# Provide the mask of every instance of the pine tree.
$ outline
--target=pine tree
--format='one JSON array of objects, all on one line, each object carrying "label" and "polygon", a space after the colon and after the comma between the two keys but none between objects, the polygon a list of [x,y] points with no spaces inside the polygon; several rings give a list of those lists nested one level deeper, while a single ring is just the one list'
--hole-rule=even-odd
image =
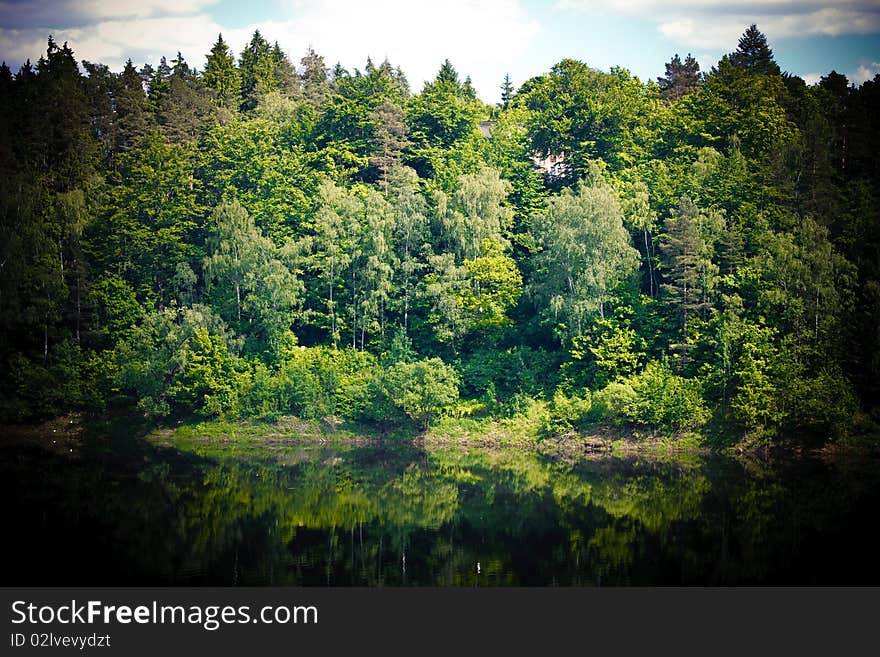
[{"label": "pine tree", "polygon": [[144,91],[142,78],[129,59],[117,80],[117,86],[115,96],[115,105],[117,120],[117,127],[115,151],[125,151],[130,149],[138,138],[146,134],[150,128],[150,119],[146,109],[146,99]]},{"label": "pine tree", "polygon": [[759,31],[756,25],[752,24],[744,33],[739,41],[737,50],[729,56],[733,63],[751,73],[757,74],[774,75],[780,74],[780,69],[773,57],[773,53],[769,46],[765,35]]},{"label": "pine tree", "polygon": [[[326,103],[332,92],[332,85],[329,79],[326,65],[322,56],[318,54],[310,47],[301,60],[302,71],[300,75],[303,95],[306,102],[314,107],[320,107]],[[334,77],[342,77],[342,70],[335,72]],[[336,65],[341,69],[341,65]]]},{"label": "pine tree", "polygon": [[502,93],[501,96],[501,105],[503,109],[507,109],[513,97],[515,90],[510,78],[509,73],[506,73],[501,88]]},{"label": "pine tree", "polygon": [[159,100],[157,111],[158,121],[170,141],[174,143],[192,142],[197,139],[201,130],[205,125],[206,118],[212,113],[212,107],[208,92],[185,61],[179,52],[173,63],[172,74],[167,78],[168,90]]},{"label": "pine tree", "polygon": [[285,94],[290,96],[298,94],[299,89],[299,78],[295,69],[286,54],[281,48],[279,43],[276,41],[271,52],[271,56],[273,67],[273,75],[275,82],[275,88]]},{"label": "pine tree", "polygon": [[239,73],[235,66],[235,60],[229,48],[223,39],[222,34],[218,34],[218,38],[207,57],[207,61],[203,76],[205,83],[216,95],[216,101],[219,106],[230,108],[237,108],[241,83]]},{"label": "pine tree", "polygon": [[374,126],[374,142],[378,152],[370,158],[370,164],[380,169],[382,185],[386,196],[388,192],[389,173],[394,166],[399,163],[402,152],[408,144],[405,112],[400,106],[390,99],[386,98],[369,116]]},{"label": "pine tree", "polygon": [[684,62],[682,62],[677,52],[672,60],[665,65],[666,71],[665,77],[658,77],[657,82],[661,89],[660,94],[662,98],[673,101],[677,100],[698,88],[701,78],[699,65],[689,52]]},{"label": "pine tree", "polygon": [[271,46],[256,29],[251,40],[242,52],[239,59],[239,68],[241,80],[241,86],[242,108],[251,109],[256,105],[256,95],[275,88],[275,81],[272,76],[274,67]]}]

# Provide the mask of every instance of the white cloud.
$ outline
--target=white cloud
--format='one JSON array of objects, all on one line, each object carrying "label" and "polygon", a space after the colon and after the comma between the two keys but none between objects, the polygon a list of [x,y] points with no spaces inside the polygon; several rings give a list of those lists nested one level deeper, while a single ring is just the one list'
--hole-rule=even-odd
[{"label": "white cloud", "polygon": [[202,68],[206,54],[220,31],[235,53],[240,52],[256,28],[272,43],[277,40],[295,64],[311,45],[331,67],[337,61],[350,70],[364,67],[368,55],[377,63],[387,57],[393,65],[401,65],[415,91],[435,75],[444,59],[451,59],[462,77],[469,74],[486,101],[496,101],[503,71],[509,70],[515,58],[522,56],[541,30],[537,22],[528,17],[519,0],[459,0],[443,3],[430,0],[384,0],[369,3],[340,0],[291,0],[281,5],[280,18],[235,29],[226,29],[201,10],[213,0],[120,0],[114,5],[95,0],[76,2],[80,12],[109,17],[73,28],[51,23],[22,29],[0,29],[0,52],[16,66],[27,58],[36,59],[45,49],[46,36],[51,33],[57,42],[69,41],[77,58],[103,62],[118,71],[129,56],[138,64],[146,60],[155,63],[162,54],[171,58],[179,49],[190,64]]},{"label": "white cloud", "polygon": [[85,16],[95,19],[122,18],[143,18],[167,15],[181,15],[192,14],[218,2],[218,0],[114,0],[110,3],[106,0],[73,0],[72,4],[75,10]]},{"label": "white cloud", "polygon": [[817,84],[820,80],[823,74],[814,72],[801,75],[800,77],[804,80],[807,85],[811,86]]},{"label": "white cloud", "polygon": [[755,22],[772,39],[796,36],[833,36],[875,34],[880,33],[880,0],[838,0],[833,2],[817,0],[739,0],[735,2],[721,2],[706,0],[561,0],[556,4],[558,9],[606,14],[610,13],[627,15],[656,22],[660,33],[672,42],[685,46],[700,48],[731,49],[746,26]]},{"label": "white cloud", "polygon": [[873,62],[869,64],[859,66],[857,70],[848,76],[851,83],[860,84],[869,80],[872,80],[876,75],[880,74],[880,62]]},{"label": "white cloud", "polygon": [[277,40],[295,61],[311,46],[331,65],[339,61],[348,69],[363,68],[368,55],[377,63],[387,57],[392,64],[401,66],[414,89],[418,92],[423,81],[433,78],[444,59],[449,58],[462,76],[471,75],[477,90],[495,90],[501,82],[498,72],[503,72],[513,59],[523,54],[540,31],[538,23],[529,18],[518,0],[461,0],[443,3],[432,0],[383,0],[379,2],[354,3],[343,0],[300,0],[289,3],[293,15],[289,20],[265,23],[230,32],[228,40],[238,48],[244,45],[256,26],[269,40]]},{"label": "white cloud", "polygon": [[155,62],[162,56],[173,57],[180,50],[187,60],[194,63],[203,61],[203,57],[222,28],[206,15],[104,21],[91,25],[72,28],[34,28],[27,30],[0,30],[0,52],[17,64],[29,58],[33,61],[45,51],[47,35],[51,34],[57,43],[69,42],[77,59],[103,63],[116,70],[120,70],[130,56],[137,64],[147,61]]}]

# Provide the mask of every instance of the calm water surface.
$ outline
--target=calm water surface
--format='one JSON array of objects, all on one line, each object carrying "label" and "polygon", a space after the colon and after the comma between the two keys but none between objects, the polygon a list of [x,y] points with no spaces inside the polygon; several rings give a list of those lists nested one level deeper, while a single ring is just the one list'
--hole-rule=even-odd
[{"label": "calm water surface", "polygon": [[74,457],[54,455],[35,447],[0,448],[0,484],[6,504],[3,584],[410,586],[576,585],[880,584],[875,534],[880,498],[880,462],[863,459],[788,459],[739,461],[718,457],[689,459],[687,464],[643,458],[556,459],[516,450],[485,451],[400,445],[311,445],[276,442],[267,447],[155,445],[144,440],[104,440],[85,445]]}]

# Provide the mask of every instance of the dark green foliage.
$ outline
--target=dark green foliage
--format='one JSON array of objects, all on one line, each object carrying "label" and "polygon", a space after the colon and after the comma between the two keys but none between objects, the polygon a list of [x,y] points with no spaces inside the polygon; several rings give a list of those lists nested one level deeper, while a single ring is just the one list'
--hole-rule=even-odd
[{"label": "dark green foliage", "polygon": [[765,35],[759,31],[756,25],[752,24],[744,33],[739,41],[737,50],[729,56],[732,62],[736,65],[745,69],[750,73],[770,75],[780,73],[780,69],[774,60],[772,51],[769,46]]},{"label": "dark green foliage", "polygon": [[235,60],[227,45],[223,40],[222,35],[218,35],[218,39],[207,56],[207,60],[203,78],[206,86],[213,91],[215,103],[232,110],[238,105],[240,95],[241,85],[239,72],[235,66]]},{"label": "dark green foliage", "polygon": [[660,96],[666,100],[675,101],[696,90],[701,80],[699,64],[689,52],[683,63],[677,53],[672,60],[666,64],[666,77],[658,78],[657,82],[660,88]]}]

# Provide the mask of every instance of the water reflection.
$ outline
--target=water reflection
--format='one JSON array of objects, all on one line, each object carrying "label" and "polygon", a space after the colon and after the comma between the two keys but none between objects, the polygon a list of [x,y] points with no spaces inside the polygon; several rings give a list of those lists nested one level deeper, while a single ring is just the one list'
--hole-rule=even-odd
[{"label": "water reflection", "polygon": [[5,500],[17,500],[7,510],[4,584],[175,584],[401,586],[736,584],[876,584],[880,579],[871,548],[880,474],[874,462],[854,464],[811,460],[747,463],[714,457],[690,465],[635,459],[556,460],[532,452],[418,448],[411,445],[329,446],[277,444],[265,449],[231,450],[216,446],[159,447],[142,442],[121,452],[105,444],[75,460],[31,449],[3,450],[0,476]]}]

